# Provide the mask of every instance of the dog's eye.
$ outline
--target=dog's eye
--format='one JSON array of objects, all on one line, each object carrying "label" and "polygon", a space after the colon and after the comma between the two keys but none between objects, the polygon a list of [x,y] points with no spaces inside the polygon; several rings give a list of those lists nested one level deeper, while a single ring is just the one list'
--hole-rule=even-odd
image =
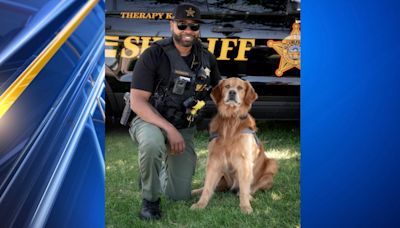
[{"label": "dog's eye", "polygon": [[224,87],[227,89],[231,88],[230,87],[230,85],[225,85]]},{"label": "dog's eye", "polygon": [[243,87],[242,86],[238,86],[237,89],[239,90],[243,90]]}]

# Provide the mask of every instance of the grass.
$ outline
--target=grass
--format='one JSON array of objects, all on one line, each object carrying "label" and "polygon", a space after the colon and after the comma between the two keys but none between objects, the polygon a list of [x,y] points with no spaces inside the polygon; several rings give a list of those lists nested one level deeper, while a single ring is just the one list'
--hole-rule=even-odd
[{"label": "grass", "polygon": [[[253,196],[255,200],[251,202],[254,212],[249,215],[241,214],[239,206],[239,198],[231,193],[215,193],[205,210],[189,210],[190,206],[198,200],[198,195],[187,202],[177,202],[161,197],[161,207],[163,214],[161,221],[142,221],[138,218],[141,202],[140,192],[137,185],[138,175],[138,155],[137,146],[132,142],[126,129],[116,128],[107,131],[106,144],[106,226],[110,228],[117,227],[214,227],[300,227],[300,144],[299,127],[293,124],[283,123],[258,123],[259,130],[258,136],[265,146],[268,156],[277,160],[280,167],[279,171],[275,178],[275,183],[272,189],[262,192],[258,192]],[[193,189],[203,186],[207,150],[208,136],[207,132],[197,132],[195,144],[198,157],[196,172],[193,181]]]}]

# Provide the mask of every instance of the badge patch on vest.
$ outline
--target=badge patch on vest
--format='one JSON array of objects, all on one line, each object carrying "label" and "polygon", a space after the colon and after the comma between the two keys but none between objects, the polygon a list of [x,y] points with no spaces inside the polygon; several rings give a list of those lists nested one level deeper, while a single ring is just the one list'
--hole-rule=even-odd
[{"label": "badge patch on vest", "polygon": [[211,72],[209,68],[207,67],[204,68],[205,73],[207,76],[208,78],[210,76],[210,72]]}]

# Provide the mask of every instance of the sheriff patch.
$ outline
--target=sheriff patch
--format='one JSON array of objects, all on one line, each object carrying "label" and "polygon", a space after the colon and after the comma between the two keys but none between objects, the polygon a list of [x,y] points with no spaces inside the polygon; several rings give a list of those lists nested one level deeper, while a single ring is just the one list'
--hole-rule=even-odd
[{"label": "sheriff patch", "polygon": [[295,68],[300,69],[300,56],[301,51],[300,46],[300,22],[296,21],[292,26],[293,29],[289,36],[281,41],[277,41],[269,40],[267,43],[268,47],[273,48],[281,57],[278,69],[274,73],[279,77],[283,75],[283,73],[290,69]]}]

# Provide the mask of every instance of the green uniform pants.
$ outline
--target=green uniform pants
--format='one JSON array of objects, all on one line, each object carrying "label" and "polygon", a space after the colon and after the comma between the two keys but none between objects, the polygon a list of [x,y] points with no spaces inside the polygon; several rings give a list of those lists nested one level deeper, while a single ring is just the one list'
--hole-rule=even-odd
[{"label": "green uniform pants", "polygon": [[164,193],[168,197],[174,200],[186,200],[190,198],[192,186],[192,178],[194,174],[197,156],[194,150],[194,145],[193,140],[196,129],[193,127],[179,130],[185,141],[185,149],[183,153],[178,155],[171,155],[167,150],[168,140],[165,132],[158,127],[154,125],[144,121],[140,117],[136,117],[131,121],[131,126],[129,130],[132,140],[138,144],[139,154],[139,165],[142,188],[142,198],[151,201],[155,201],[160,197],[160,193]]}]

